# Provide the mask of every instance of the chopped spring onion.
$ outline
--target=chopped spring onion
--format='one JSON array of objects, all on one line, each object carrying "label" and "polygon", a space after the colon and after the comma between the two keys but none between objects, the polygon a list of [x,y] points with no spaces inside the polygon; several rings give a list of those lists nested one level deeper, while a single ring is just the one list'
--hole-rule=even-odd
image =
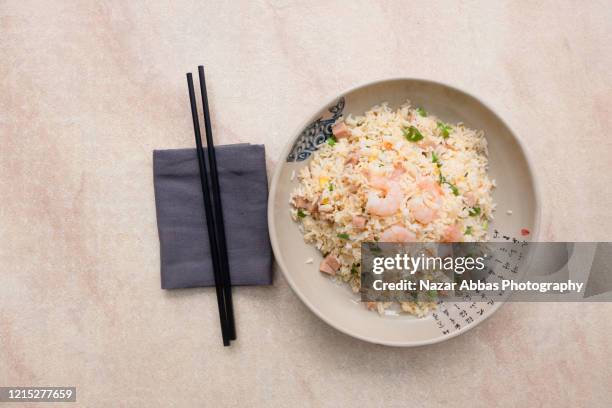
[{"label": "chopped spring onion", "polygon": [[419,115],[423,117],[427,117],[427,112],[421,107],[417,107],[416,110]]},{"label": "chopped spring onion", "polygon": [[474,208],[470,208],[469,213],[470,216],[477,216],[481,214],[481,208],[479,207],[472,207]]},{"label": "chopped spring onion", "polygon": [[410,141],[413,142],[417,142],[423,139],[424,138],[423,136],[416,127],[412,126],[410,126],[410,127],[402,129],[405,138]]},{"label": "chopped spring onion", "polygon": [[306,217],[306,214],[301,210],[303,209],[298,209],[297,213],[298,217],[302,218]]},{"label": "chopped spring onion", "polygon": [[459,191],[457,187],[453,184],[451,182],[447,181],[445,177],[440,173],[439,178],[439,184],[441,185],[445,184],[448,185],[451,190],[453,194],[453,195],[457,196],[459,195]]},{"label": "chopped spring onion", "polygon": [[443,164],[439,161],[439,157],[436,154],[436,153],[432,151],[432,163],[434,163],[439,167],[443,166],[441,165]]},{"label": "chopped spring onion", "polygon": [[337,237],[342,239],[346,240],[350,239],[349,235],[345,233],[341,233],[337,234]]},{"label": "chopped spring onion", "polygon": [[452,132],[452,127],[449,125],[443,122],[438,121],[437,124],[438,129],[440,132],[441,136],[445,139],[449,137],[450,133],[451,130]]},{"label": "chopped spring onion", "polygon": [[327,140],[327,144],[331,146],[334,146],[336,144],[337,140],[336,140],[335,136],[331,135],[333,136],[329,136],[329,138]]},{"label": "chopped spring onion", "polygon": [[328,188],[330,192],[334,190],[334,188],[333,184],[330,183],[329,186],[329,188]]},{"label": "chopped spring onion", "polygon": [[472,226],[468,226],[465,231],[465,235],[472,235]]}]

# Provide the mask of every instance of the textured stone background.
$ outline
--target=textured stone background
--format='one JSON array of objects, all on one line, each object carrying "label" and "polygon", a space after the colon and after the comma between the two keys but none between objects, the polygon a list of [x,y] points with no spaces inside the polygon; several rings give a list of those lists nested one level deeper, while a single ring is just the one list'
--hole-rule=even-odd
[{"label": "textured stone background", "polygon": [[612,154],[612,9],[608,1],[492,1],[424,2],[392,1],[300,2],[287,0],[247,1],[0,1],[0,385],[77,385],[80,407],[276,406],[574,406],[609,407],[612,402],[611,304],[509,304],[471,332],[443,344],[415,349],[396,349],[362,343],[337,332],[318,319],[296,298],[279,272],[272,288],[239,288],[234,293],[240,339],[230,348],[221,348],[214,291],[205,289],[168,293],[160,290],[158,248],[152,186],[151,149],[192,146],[193,140],[184,73],[206,63],[215,134],[219,143],[253,142],[266,144],[270,172],[290,134],[306,115],[343,89],[370,80],[399,76],[425,77],[456,85],[483,97],[511,124],[533,155],[543,194],[543,238],[550,240],[609,240],[612,218],[610,158]]}]

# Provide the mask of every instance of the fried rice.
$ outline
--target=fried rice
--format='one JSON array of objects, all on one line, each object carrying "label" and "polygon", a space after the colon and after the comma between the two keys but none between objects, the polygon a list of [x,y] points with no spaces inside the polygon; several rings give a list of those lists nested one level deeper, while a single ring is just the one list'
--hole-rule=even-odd
[{"label": "fried rice", "polygon": [[[356,293],[360,289],[361,242],[455,242],[488,240],[487,231],[495,206],[492,200],[492,193],[495,183],[487,174],[488,161],[487,142],[482,131],[470,129],[461,123],[449,124],[407,102],[395,110],[384,104],[374,106],[362,116],[340,117],[333,126],[333,135],[314,152],[308,164],[298,173],[298,185],[291,195],[291,216],[299,224],[306,242],[314,245],[324,256],[320,270],[349,285]],[[431,301],[402,302],[400,311],[422,316],[434,306]],[[383,312],[389,304],[367,304],[372,309]]]}]

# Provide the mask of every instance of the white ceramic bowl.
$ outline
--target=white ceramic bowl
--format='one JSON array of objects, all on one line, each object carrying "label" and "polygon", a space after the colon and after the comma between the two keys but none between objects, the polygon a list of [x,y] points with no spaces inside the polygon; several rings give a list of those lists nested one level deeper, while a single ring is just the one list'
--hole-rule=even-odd
[{"label": "white ceramic bowl", "polygon": [[[290,217],[289,197],[298,180],[291,176],[308,163],[311,153],[331,132],[330,127],[337,116],[350,114],[359,115],[375,105],[387,101],[393,108],[408,100],[450,123],[462,122],[471,128],[484,130],[489,146],[490,176],[498,182],[492,198],[498,207],[490,228],[512,236],[520,236],[521,228],[528,228],[531,232],[529,239],[535,241],[539,232],[540,209],[537,185],[528,157],[520,141],[503,121],[480,100],[456,88],[427,80],[415,79],[390,79],[362,85],[347,91],[325,104],[305,121],[289,139],[275,170],[271,185],[268,207],[269,232],[276,260],[293,290],[312,311],[330,325],[347,334],[369,342],[394,346],[415,346],[440,342],[465,332],[495,312],[501,303],[490,305],[469,324],[462,322],[461,328],[440,328],[437,320],[432,316],[419,319],[411,316],[382,316],[367,310],[358,303],[359,297],[351,292],[349,288],[337,284],[317,270],[322,255],[313,247],[305,243],[296,223]],[[309,258],[315,259],[311,265],[304,262]],[[512,210],[512,217],[505,214],[508,209]]]}]

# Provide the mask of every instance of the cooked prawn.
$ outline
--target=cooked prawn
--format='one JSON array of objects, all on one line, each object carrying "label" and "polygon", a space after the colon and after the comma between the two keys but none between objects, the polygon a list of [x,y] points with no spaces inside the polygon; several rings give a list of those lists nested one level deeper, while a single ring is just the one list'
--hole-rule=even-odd
[{"label": "cooked prawn", "polygon": [[443,242],[461,242],[463,239],[463,235],[458,225],[452,225],[448,227],[447,227],[443,235]]},{"label": "cooked prawn", "polygon": [[378,196],[375,192],[370,192],[368,195],[367,210],[372,214],[382,216],[388,216],[392,215],[398,211],[401,205],[403,199],[403,195],[399,189],[399,187],[392,187],[387,192],[387,194],[383,197]]},{"label": "cooked prawn", "polygon": [[424,192],[426,192],[431,194],[439,198],[443,195],[443,190],[439,184],[433,180],[431,179],[423,179],[425,180],[421,180],[418,184],[419,189],[420,189]]},{"label": "cooked prawn", "polygon": [[370,186],[381,191],[385,194],[384,197],[380,197],[376,192],[370,192],[368,195],[367,209],[370,213],[381,216],[388,216],[392,215],[398,211],[404,198],[400,185],[395,181],[391,181],[380,175],[376,175],[369,173],[369,182]]},{"label": "cooked prawn", "polygon": [[437,216],[437,211],[425,205],[422,197],[418,197],[411,200],[409,206],[412,215],[416,221],[422,224],[428,224],[432,222]]},{"label": "cooked prawn", "polygon": [[381,235],[381,242],[397,242],[395,243],[404,242],[416,242],[416,237],[415,233],[409,230],[403,226],[397,224],[390,227],[384,231]]},{"label": "cooked prawn", "polygon": [[389,180],[382,175],[376,174],[368,173],[368,184],[372,187],[376,189],[384,191],[388,191],[390,184]]}]

